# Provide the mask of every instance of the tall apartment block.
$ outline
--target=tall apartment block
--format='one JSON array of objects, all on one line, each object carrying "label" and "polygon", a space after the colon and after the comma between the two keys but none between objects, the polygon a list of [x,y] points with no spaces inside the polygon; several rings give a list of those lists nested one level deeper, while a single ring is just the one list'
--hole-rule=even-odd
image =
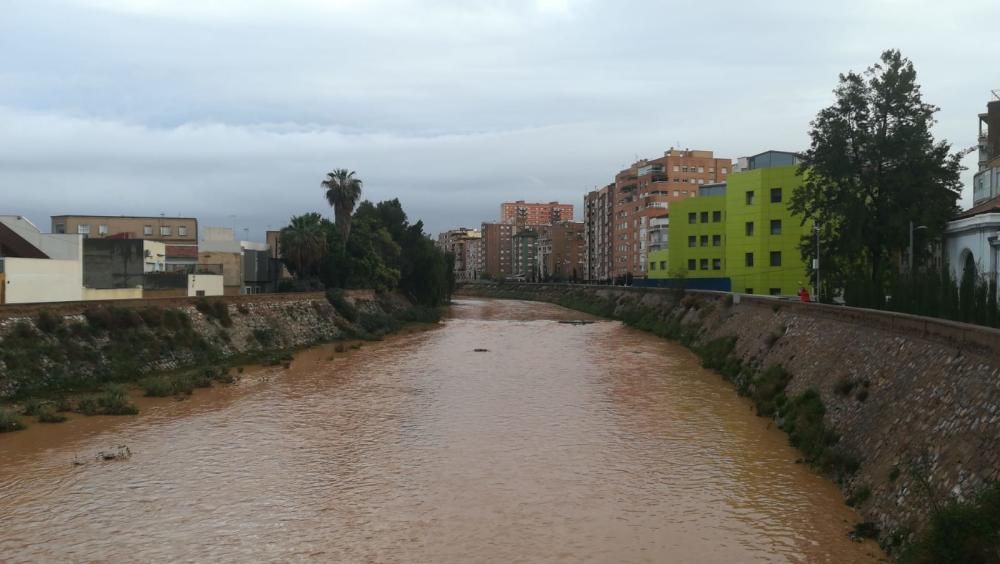
[{"label": "tall apartment block", "polygon": [[584,199],[584,279],[595,282],[609,280],[611,276],[612,253],[613,249],[611,244],[615,187],[613,183],[602,188],[589,192]]},{"label": "tall apartment block", "polygon": [[501,274],[506,275],[512,274],[512,238],[514,234],[514,226],[509,223],[484,222],[481,226],[480,258],[482,266],[482,273],[495,278]]},{"label": "tall apartment block", "polygon": [[583,222],[566,222],[553,224],[539,236],[537,256],[538,262],[538,274],[541,280],[570,280],[575,281],[583,279],[585,268],[586,241]]},{"label": "tall apartment block", "polygon": [[697,150],[678,150],[672,148],[656,159],[642,159],[616,175],[611,246],[613,258],[611,272],[612,278],[621,278],[626,276],[645,277],[647,273],[647,263],[652,219],[669,217],[670,204],[697,195],[698,186],[725,181],[731,165],[730,159],[715,158],[713,151]]},{"label": "tall apartment block", "polygon": [[563,221],[572,221],[574,217],[574,206],[570,204],[563,204],[558,202],[540,203],[528,203],[523,200],[512,202],[505,202],[501,204],[501,211],[500,222],[505,223],[517,223],[521,225],[548,225]]}]

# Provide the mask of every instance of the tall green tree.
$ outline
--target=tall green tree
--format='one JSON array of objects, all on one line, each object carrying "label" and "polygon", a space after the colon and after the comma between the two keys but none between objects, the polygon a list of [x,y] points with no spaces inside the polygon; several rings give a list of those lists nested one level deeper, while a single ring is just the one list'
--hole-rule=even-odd
[{"label": "tall green tree", "polygon": [[336,225],[340,234],[341,243],[345,249],[349,239],[354,208],[362,192],[362,181],[355,177],[356,172],[345,169],[337,169],[327,174],[327,178],[321,182],[321,186],[326,190],[325,195],[328,202],[334,211]]},{"label": "tall green tree", "polygon": [[[927,226],[930,238],[942,234],[946,222],[957,212],[961,165],[946,141],[935,142],[931,132],[937,107],[923,101],[913,64],[896,50],[884,51],[879,62],[861,74],[850,72],[840,77],[833,105],[821,110],[810,126],[811,146],[803,156],[800,171],[805,181],[792,197],[791,210],[820,224],[824,274],[844,287],[845,295],[856,296],[855,302],[871,302],[863,305],[881,306],[884,302],[889,259],[902,257],[908,248],[910,223]],[[811,238],[800,246],[808,265],[816,252]]]},{"label": "tall green tree", "polygon": [[286,266],[291,273],[300,278],[307,278],[318,274],[320,264],[329,249],[328,238],[329,221],[325,219],[318,213],[308,213],[300,216],[292,217],[289,225],[281,230],[280,249]]}]

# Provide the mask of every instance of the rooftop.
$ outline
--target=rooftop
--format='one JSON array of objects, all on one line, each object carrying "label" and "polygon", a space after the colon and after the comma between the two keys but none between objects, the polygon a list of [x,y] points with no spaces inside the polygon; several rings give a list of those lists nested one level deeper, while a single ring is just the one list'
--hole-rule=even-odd
[{"label": "rooftop", "polygon": [[1000,213],[1000,196],[996,196],[962,212],[953,218],[953,220],[963,219],[987,213]]}]

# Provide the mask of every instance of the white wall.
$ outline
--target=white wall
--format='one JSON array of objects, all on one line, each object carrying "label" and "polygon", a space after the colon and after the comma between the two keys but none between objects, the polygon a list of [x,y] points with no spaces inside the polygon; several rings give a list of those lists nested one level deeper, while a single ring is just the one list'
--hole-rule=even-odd
[{"label": "white wall", "polygon": [[203,291],[205,296],[220,296],[224,295],[224,285],[223,281],[224,277],[221,275],[188,275],[188,296],[191,297],[197,296],[199,291]]},{"label": "white wall", "polygon": [[964,266],[965,253],[971,253],[976,264],[978,272],[996,277],[1000,258],[1000,246],[991,246],[989,238],[1000,236],[1000,213],[988,213],[949,222],[946,228],[944,250],[952,273],[956,280],[960,280]]},{"label": "white wall", "polygon": [[82,256],[83,236],[75,234],[44,234],[30,221],[22,216],[0,216],[0,222],[5,225],[24,239],[47,255],[52,259],[65,260],[80,260]]},{"label": "white wall", "polygon": [[82,269],[80,261],[41,259],[3,258],[6,281],[5,300],[7,304],[70,301],[80,301],[82,297]]}]

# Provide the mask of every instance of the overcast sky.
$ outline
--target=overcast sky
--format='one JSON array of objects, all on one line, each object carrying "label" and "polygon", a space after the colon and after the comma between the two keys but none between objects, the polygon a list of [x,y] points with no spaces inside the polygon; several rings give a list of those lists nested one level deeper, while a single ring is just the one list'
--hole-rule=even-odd
[{"label": "overcast sky", "polygon": [[926,100],[941,107],[935,134],[961,148],[975,144],[978,114],[999,84],[1000,3],[995,0],[909,1],[878,0],[806,1],[370,0],[3,0],[0,21],[0,213],[23,214],[47,230],[51,214],[197,215],[205,226],[234,226],[259,239],[265,228],[284,226],[291,214],[327,210],[319,184],[326,171],[343,166],[365,179],[364,197],[374,200],[399,197],[412,220],[422,218],[431,232],[497,218],[502,200],[566,201],[580,207],[585,192],[608,181],[636,157],[656,157],[671,146],[714,150],[719,157],[736,158],[769,149],[805,149],[809,120],[831,100],[838,73],[866,68],[887,48],[899,48],[915,62]]}]

